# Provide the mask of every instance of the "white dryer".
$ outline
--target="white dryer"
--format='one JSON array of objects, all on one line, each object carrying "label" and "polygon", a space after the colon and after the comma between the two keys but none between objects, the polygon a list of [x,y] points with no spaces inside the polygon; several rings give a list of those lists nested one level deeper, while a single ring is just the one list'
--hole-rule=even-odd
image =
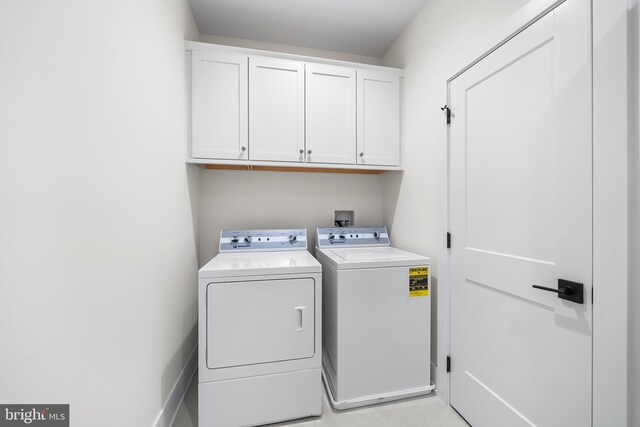
[{"label": "white dryer", "polygon": [[391,247],[386,227],[347,227],[343,228],[318,228],[316,255],[323,267],[323,375],[332,405],[339,410],[411,397],[430,393],[434,388],[430,380],[430,259]]},{"label": "white dryer", "polygon": [[205,427],[253,426],[321,414],[321,266],[307,250],[306,230],[302,229],[289,230],[230,230],[221,232],[220,253],[199,271],[199,368],[198,379],[199,425]]}]

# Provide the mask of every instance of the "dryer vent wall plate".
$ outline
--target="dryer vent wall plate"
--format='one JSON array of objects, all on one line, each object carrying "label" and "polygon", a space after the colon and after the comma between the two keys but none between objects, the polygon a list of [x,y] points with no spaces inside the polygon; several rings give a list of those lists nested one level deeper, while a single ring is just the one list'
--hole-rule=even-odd
[{"label": "dryer vent wall plate", "polygon": [[380,246],[390,246],[390,239],[386,227],[327,227],[317,228],[317,239],[316,243],[319,248],[340,247]]}]

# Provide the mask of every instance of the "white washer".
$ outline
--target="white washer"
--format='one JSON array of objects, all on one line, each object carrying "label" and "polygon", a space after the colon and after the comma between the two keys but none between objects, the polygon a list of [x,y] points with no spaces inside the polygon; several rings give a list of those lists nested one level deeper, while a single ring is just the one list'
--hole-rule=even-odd
[{"label": "white washer", "polygon": [[199,271],[199,368],[198,379],[199,425],[205,427],[253,426],[321,414],[321,266],[307,250],[306,230],[302,229],[289,230],[230,230],[221,232],[220,253]]},{"label": "white washer", "polygon": [[323,267],[323,374],[332,405],[339,410],[427,394],[434,388],[430,380],[430,259],[391,247],[386,227],[347,227],[343,228],[318,228],[316,255]]}]

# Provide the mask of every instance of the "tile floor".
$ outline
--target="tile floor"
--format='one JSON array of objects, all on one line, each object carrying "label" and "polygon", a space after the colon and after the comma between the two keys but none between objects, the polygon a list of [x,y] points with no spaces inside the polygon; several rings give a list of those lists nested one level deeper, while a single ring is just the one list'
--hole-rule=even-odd
[{"label": "tile floor", "polygon": [[[468,427],[467,423],[450,407],[444,404],[440,398],[434,395],[343,411],[335,411],[331,408],[325,393],[323,393],[323,415],[319,417],[312,417],[284,423],[275,424],[271,426],[296,426],[303,427],[322,426],[345,427]],[[197,427],[198,423],[197,418],[198,401],[197,396],[197,375],[191,384],[184,401],[181,405],[174,421],[173,427]]]}]

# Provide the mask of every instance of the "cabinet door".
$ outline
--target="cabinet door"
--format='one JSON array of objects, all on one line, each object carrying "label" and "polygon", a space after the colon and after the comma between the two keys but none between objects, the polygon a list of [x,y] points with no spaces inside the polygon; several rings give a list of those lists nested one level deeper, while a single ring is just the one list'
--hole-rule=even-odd
[{"label": "cabinet door", "polygon": [[314,163],[356,164],[356,73],[355,69],[317,64],[306,64],[306,161]]},{"label": "cabinet door", "polygon": [[248,155],[248,95],[247,56],[193,51],[192,59],[192,157],[218,159],[246,160]]},{"label": "cabinet door", "polygon": [[251,160],[298,162],[304,161],[304,63],[270,58],[250,57],[249,84],[249,132],[251,145],[249,154]]},{"label": "cabinet door", "polygon": [[399,108],[399,77],[395,74],[376,71],[358,70],[358,103],[357,107],[358,125],[357,145],[358,159],[358,164],[369,165],[379,165],[398,166],[400,153]]}]

